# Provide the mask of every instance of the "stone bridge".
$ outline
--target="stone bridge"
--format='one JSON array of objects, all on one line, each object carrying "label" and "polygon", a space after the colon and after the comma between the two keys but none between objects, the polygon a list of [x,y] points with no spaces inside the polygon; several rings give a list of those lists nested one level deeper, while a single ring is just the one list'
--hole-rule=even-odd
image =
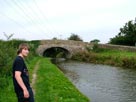
[{"label": "stone bridge", "polygon": [[[65,52],[66,58],[71,58],[73,54],[83,51],[87,51],[86,47],[87,49],[87,47],[89,48],[93,48],[94,44],[93,43],[89,43],[80,41],[66,40],[41,40],[41,42],[38,48],[37,49],[37,53],[41,56],[45,56],[43,55],[47,52],[45,51],[49,51],[51,55],[51,53],[52,49],[57,48],[63,50],[64,54]],[[136,47],[126,46],[117,45],[105,44],[98,44],[98,47],[101,48],[111,49],[122,50],[131,51],[136,52]]]},{"label": "stone bridge", "polygon": [[81,51],[87,51],[86,48],[88,46],[90,46],[90,44],[85,42],[78,41],[68,40],[42,40],[40,45],[39,46],[37,50],[37,53],[41,56],[45,56],[43,55],[47,52],[46,51],[54,48],[58,48],[62,50],[64,50],[62,51],[66,54],[66,58],[69,58],[74,54]]}]

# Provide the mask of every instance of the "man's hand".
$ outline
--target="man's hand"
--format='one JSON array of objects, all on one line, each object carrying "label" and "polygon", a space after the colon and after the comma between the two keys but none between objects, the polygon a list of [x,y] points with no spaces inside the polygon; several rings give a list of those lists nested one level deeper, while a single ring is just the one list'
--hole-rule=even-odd
[{"label": "man's hand", "polygon": [[25,89],[24,91],[23,89],[24,98],[29,98],[29,93],[27,89]]}]

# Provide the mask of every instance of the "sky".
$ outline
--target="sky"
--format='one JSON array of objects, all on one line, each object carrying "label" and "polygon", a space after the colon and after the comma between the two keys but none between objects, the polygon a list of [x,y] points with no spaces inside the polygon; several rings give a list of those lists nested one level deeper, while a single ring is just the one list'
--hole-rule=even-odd
[{"label": "sky", "polygon": [[92,40],[96,39],[100,40],[100,43],[107,43],[111,40],[109,39],[114,37],[119,33],[119,29],[124,26],[127,22],[131,20],[135,20],[136,14],[135,9],[136,11],[136,0],[0,0],[0,39],[2,39],[6,40],[6,38],[4,34],[8,35],[13,34],[12,38],[14,39],[33,40],[38,40],[51,39],[55,37],[58,39],[67,40],[67,38],[71,36],[71,34],[76,34],[85,42],[89,42]]}]

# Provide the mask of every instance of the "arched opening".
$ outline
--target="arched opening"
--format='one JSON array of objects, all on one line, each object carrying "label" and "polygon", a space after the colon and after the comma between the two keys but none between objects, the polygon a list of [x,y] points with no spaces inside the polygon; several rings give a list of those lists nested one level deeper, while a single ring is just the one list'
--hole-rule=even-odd
[{"label": "arched opening", "polygon": [[66,49],[59,47],[52,47],[47,49],[46,49],[43,54],[43,56],[47,57],[56,58],[70,58],[71,55],[70,52]]}]

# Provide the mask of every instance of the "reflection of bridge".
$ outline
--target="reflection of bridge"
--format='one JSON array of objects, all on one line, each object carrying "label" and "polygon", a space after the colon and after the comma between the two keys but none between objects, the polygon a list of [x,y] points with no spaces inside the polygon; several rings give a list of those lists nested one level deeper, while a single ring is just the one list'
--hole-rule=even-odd
[{"label": "reflection of bridge", "polygon": [[41,42],[41,46],[40,44],[37,50],[38,54],[42,56],[46,53],[47,50],[52,50],[50,49],[57,48],[63,50],[63,51],[65,54],[67,58],[69,58],[74,54],[81,51],[86,51],[86,47],[89,45],[90,47],[90,44],[83,42],[79,41],[65,40],[42,40]]}]

